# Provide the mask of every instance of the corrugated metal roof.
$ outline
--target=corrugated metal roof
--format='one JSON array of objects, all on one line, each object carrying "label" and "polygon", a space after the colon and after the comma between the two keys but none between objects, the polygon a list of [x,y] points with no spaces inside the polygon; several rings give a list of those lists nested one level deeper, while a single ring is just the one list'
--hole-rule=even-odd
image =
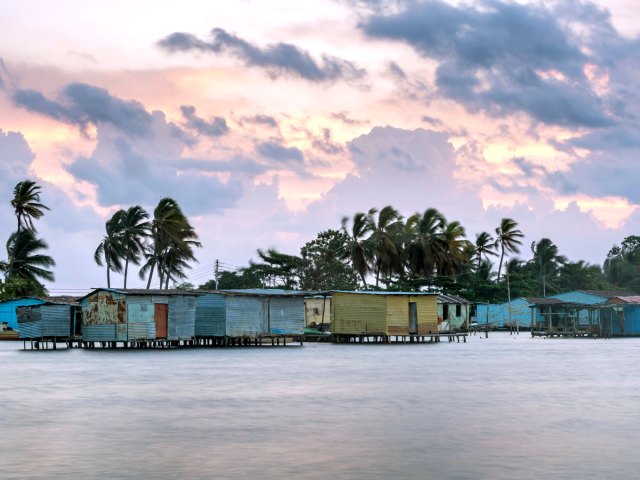
[{"label": "corrugated metal roof", "polygon": [[370,295],[393,295],[416,296],[433,296],[438,294],[434,292],[423,292],[417,291],[405,292],[401,292],[377,291],[352,291],[334,290],[329,293],[345,293],[349,294]]},{"label": "corrugated metal roof", "polygon": [[441,303],[465,304],[470,304],[471,302],[461,297],[453,295],[445,294],[438,294],[438,302]]},{"label": "corrugated metal roof", "polygon": [[602,297],[607,298],[617,297],[632,296],[636,296],[640,294],[624,290],[578,290],[578,291],[593,295]]},{"label": "corrugated metal roof", "polygon": [[207,291],[210,293],[219,293],[227,295],[246,296],[279,296],[284,297],[305,296],[314,295],[318,293],[317,291],[287,290],[281,289],[226,289],[228,290]]},{"label": "corrugated metal roof", "polygon": [[568,304],[568,302],[564,302],[560,299],[547,297],[522,297],[530,303],[536,305],[549,305]]},{"label": "corrugated metal roof", "polygon": [[624,303],[635,304],[640,304],[640,295],[631,295],[627,296],[619,296],[613,297],[609,300],[614,299],[618,299]]},{"label": "corrugated metal roof", "polygon": [[172,295],[189,295],[196,296],[201,294],[194,290],[180,290],[172,289],[168,290],[160,289],[127,289],[105,288],[94,288],[91,292],[84,296],[77,299],[77,303],[99,291],[106,291],[129,295],[165,295],[163,296]]}]

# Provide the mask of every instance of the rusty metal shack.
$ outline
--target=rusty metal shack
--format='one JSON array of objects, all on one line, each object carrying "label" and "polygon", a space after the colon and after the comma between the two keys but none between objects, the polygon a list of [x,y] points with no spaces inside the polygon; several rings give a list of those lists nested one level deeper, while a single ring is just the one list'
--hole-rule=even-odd
[{"label": "rusty metal shack", "polygon": [[116,346],[116,342],[125,342],[125,346],[130,342],[141,342],[145,345],[154,342],[163,346],[168,344],[176,346],[195,339],[195,318],[197,293],[188,291],[170,290],[122,289],[98,288],[79,300],[82,310],[82,332],[83,342],[110,342],[110,346]]}]

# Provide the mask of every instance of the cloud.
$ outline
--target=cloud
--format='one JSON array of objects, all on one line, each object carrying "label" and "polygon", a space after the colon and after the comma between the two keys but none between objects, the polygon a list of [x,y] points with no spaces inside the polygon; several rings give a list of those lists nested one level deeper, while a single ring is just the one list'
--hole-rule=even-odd
[{"label": "cloud", "polygon": [[[78,157],[65,168],[77,179],[95,186],[98,203],[103,206],[142,204],[153,207],[162,196],[174,197],[191,214],[220,212],[234,205],[241,196],[243,190],[242,181],[234,176],[234,172],[259,171],[258,167],[248,162],[218,161],[211,162],[182,159],[186,144],[174,134],[173,124],[169,123],[161,112],[153,112],[149,137],[128,137],[112,125],[104,124],[98,130],[97,144],[91,155]],[[231,178],[223,182],[216,173],[231,173]]]},{"label": "cloud", "polygon": [[274,117],[267,115],[258,114],[254,116],[248,117],[242,117],[242,121],[253,124],[263,125],[274,128],[278,128],[278,123]]},{"label": "cloud", "polygon": [[152,117],[139,102],[122,100],[113,96],[105,89],[82,83],[73,83],[64,87],[61,93],[59,101],[49,99],[39,91],[23,89],[17,89],[12,95],[12,100],[15,105],[30,111],[76,126],[85,131],[89,124],[99,125],[104,124],[110,124],[125,132],[137,135],[145,135],[149,133]]},{"label": "cloud", "polygon": [[304,160],[304,155],[302,151],[295,147],[286,147],[274,141],[266,141],[268,142],[259,143],[256,148],[257,153],[266,158],[278,161],[279,162],[285,162],[292,161],[296,163],[302,163]]},{"label": "cloud", "polygon": [[[474,7],[466,5],[459,7],[450,5],[441,0],[428,0],[424,2],[407,2],[403,10],[396,13],[372,15],[359,26],[370,37],[402,41],[412,46],[420,55],[437,61],[436,82],[438,93],[462,103],[469,111],[484,111],[497,116],[523,111],[540,122],[568,126],[601,127],[612,125],[616,120],[609,114],[607,100],[596,92],[584,72],[584,65],[591,60],[581,36],[567,25],[584,21],[586,8],[583,3],[577,4],[569,20],[561,22],[553,9],[537,4],[520,4],[496,0],[483,2]],[[405,78],[405,72],[396,64],[392,69],[396,77]],[[590,25],[582,23],[583,30],[591,31]]]},{"label": "cloud", "polygon": [[209,122],[199,117],[195,114],[196,110],[195,107],[186,105],[181,107],[181,112],[186,121],[188,127],[195,130],[200,134],[211,137],[218,137],[226,134],[230,131],[224,118],[220,117],[215,117]]},{"label": "cloud", "polygon": [[208,42],[199,39],[192,34],[176,32],[157,42],[160,47],[170,52],[179,52],[196,51],[215,54],[228,53],[240,59],[248,66],[264,68],[272,78],[290,75],[314,82],[329,82],[339,80],[352,81],[362,79],[365,75],[365,71],[357,67],[351,62],[327,55],[322,55],[322,61],[318,62],[307,52],[300,49],[294,45],[283,43],[272,44],[264,48],[254,45],[247,41],[220,28],[216,28],[211,31],[212,40]]}]

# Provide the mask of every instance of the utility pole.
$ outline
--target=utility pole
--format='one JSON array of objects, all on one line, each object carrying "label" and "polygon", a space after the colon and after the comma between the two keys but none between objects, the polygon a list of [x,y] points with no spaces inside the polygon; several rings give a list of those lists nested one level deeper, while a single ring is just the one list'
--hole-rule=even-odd
[{"label": "utility pole", "polygon": [[216,259],[215,264],[214,271],[215,289],[218,290],[219,272],[219,261],[220,260]]}]

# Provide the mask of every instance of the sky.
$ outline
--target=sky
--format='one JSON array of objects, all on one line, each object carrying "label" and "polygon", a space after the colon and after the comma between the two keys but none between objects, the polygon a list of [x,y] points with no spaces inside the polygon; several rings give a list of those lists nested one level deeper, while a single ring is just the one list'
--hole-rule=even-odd
[{"label": "sky", "polygon": [[[640,196],[640,123],[640,9],[633,0],[516,2],[488,1],[242,0],[230,3],[189,0],[179,2],[135,1],[26,0],[3,3],[0,27],[0,200],[0,240],[16,229],[10,202],[14,185],[29,177],[42,186],[41,200],[52,209],[36,224],[55,261],[55,282],[46,284],[52,294],[80,293],[106,285],[106,271],[94,263],[93,254],[104,233],[106,220],[117,210],[139,204],[151,212],[161,197],[174,197],[188,216],[203,244],[187,280],[197,285],[212,278],[215,260],[226,270],[246,266],[260,248],[274,248],[294,255],[323,229],[339,229],[342,217],[392,204],[404,217],[436,207],[450,221],[460,221],[471,241],[482,231],[494,232],[502,217],[514,218],[525,235],[520,258],[529,259],[531,242],[549,237],[569,260],[602,264],[611,246],[638,232]],[[128,286],[145,285],[135,274]],[[122,276],[114,275],[112,286],[121,286]]]}]

